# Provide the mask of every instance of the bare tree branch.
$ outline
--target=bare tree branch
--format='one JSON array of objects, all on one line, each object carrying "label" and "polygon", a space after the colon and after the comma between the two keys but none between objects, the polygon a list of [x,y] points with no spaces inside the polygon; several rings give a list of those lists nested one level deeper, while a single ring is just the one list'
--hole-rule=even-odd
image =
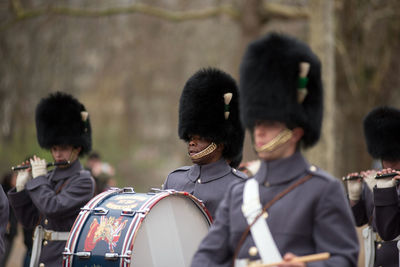
[{"label": "bare tree branch", "polygon": [[267,2],[263,5],[263,7],[262,14],[265,20],[266,19],[305,19],[309,18],[310,14],[309,8],[308,7],[296,6],[290,6],[277,3]]},{"label": "bare tree branch", "polygon": [[47,15],[59,15],[77,17],[98,17],[138,13],[151,16],[173,22],[179,22],[193,20],[198,20],[225,15],[234,20],[240,20],[240,12],[231,5],[224,5],[203,9],[205,10],[177,11],[171,11],[156,7],[138,3],[125,7],[120,7],[98,10],[80,9],[65,7],[52,7],[33,9],[27,10],[23,8],[19,0],[11,0],[11,2],[15,17],[9,21],[0,26],[0,31],[2,31],[18,22],[29,19]]},{"label": "bare tree branch", "polygon": [[[98,10],[61,7],[51,7],[31,9],[24,9],[19,0],[10,0],[14,14],[14,18],[0,25],[0,31],[3,31],[19,22],[33,18],[50,15],[57,15],[77,17],[98,17],[137,13],[151,16],[172,22],[180,22],[194,20],[200,20],[225,15],[232,19],[237,21],[241,19],[241,12],[232,5],[223,5],[207,8],[203,10],[172,11],[144,4],[139,3],[124,7],[118,7]],[[262,8],[261,13],[265,21],[272,18],[291,19],[309,18],[309,11],[307,7],[295,7],[273,3],[265,3]]]}]

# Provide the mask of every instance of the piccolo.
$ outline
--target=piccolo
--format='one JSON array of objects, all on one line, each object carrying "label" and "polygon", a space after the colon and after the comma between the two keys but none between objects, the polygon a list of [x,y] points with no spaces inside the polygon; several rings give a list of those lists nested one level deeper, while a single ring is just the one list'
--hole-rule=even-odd
[{"label": "piccolo", "polygon": [[[50,162],[46,164],[46,167],[59,166],[66,165],[70,164],[70,161],[63,161],[59,162]],[[11,167],[12,171],[16,171],[26,169],[31,168],[31,167],[30,163],[29,165],[24,165]]]},{"label": "piccolo", "polygon": [[393,173],[389,173],[375,176],[375,179],[379,179],[392,178],[400,174],[397,173],[395,172]]},{"label": "piccolo", "polygon": [[342,181],[347,181],[354,180],[363,179],[363,176],[359,175],[355,175],[357,176],[348,176],[341,178],[344,180]]}]

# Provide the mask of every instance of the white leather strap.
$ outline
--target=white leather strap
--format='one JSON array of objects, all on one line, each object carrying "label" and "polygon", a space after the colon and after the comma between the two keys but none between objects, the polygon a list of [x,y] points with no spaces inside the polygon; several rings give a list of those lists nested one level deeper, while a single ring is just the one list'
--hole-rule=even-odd
[{"label": "white leather strap", "polygon": [[58,232],[50,230],[44,230],[44,239],[50,241],[64,241],[68,240],[69,232]]},{"label": "white leather strap", "polygon": [[[264,264],[278,262],[282,261],[282,258],[270,231],[266,221],[262,215],[257,220],[251,227],[250,231],[256,246],[258,248],[258,252]],[[247,220],[248,224],[252,224],[254,220],[262,211],[262,207],[260,202],[259,193],[259,187],[258,182],[254,179],[248,179],[245,184],[243,194],[243,200],[242,211]]]},{"label": "white leather strap", "polygon": [[39,266],[39,259],[40,257],[42,244],[44,233],[43,227],[40,225],[38,225],[35,229],[34,234],[33,245],[32,250],[30,263],[30,267],[35,267]]}]

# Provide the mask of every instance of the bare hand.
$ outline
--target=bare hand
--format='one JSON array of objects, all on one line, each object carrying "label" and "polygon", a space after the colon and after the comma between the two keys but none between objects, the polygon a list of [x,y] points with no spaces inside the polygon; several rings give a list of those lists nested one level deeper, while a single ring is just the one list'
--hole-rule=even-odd
[{"label": "bare hand", "polygon": [[292,253],[286,253],[283,259],[284,263],[277,265],[277,267],[306,267],[306,264],[303,262],[296,262],[296,255]]}]

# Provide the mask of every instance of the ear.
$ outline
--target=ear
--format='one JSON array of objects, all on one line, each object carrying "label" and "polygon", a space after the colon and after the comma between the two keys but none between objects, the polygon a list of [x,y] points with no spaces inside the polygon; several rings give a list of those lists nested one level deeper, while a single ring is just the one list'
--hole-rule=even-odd
[{"label": "ear", "polygon": [[78,155],[79,155],[82,149],[82,147],[76,147],[74,148],[73,148],[76,152]]},{"label": "ear", "polygon": [[297,127],[293,129],[292,132],[293,133],[292,140],[296,142],[297,143],[299,142],[304,135],[304,129],[299,127]]},{"label": "ear", "polygon": [[217,149],[215,150],[222,152],[224,149],[224,144],[217,144]]}]

